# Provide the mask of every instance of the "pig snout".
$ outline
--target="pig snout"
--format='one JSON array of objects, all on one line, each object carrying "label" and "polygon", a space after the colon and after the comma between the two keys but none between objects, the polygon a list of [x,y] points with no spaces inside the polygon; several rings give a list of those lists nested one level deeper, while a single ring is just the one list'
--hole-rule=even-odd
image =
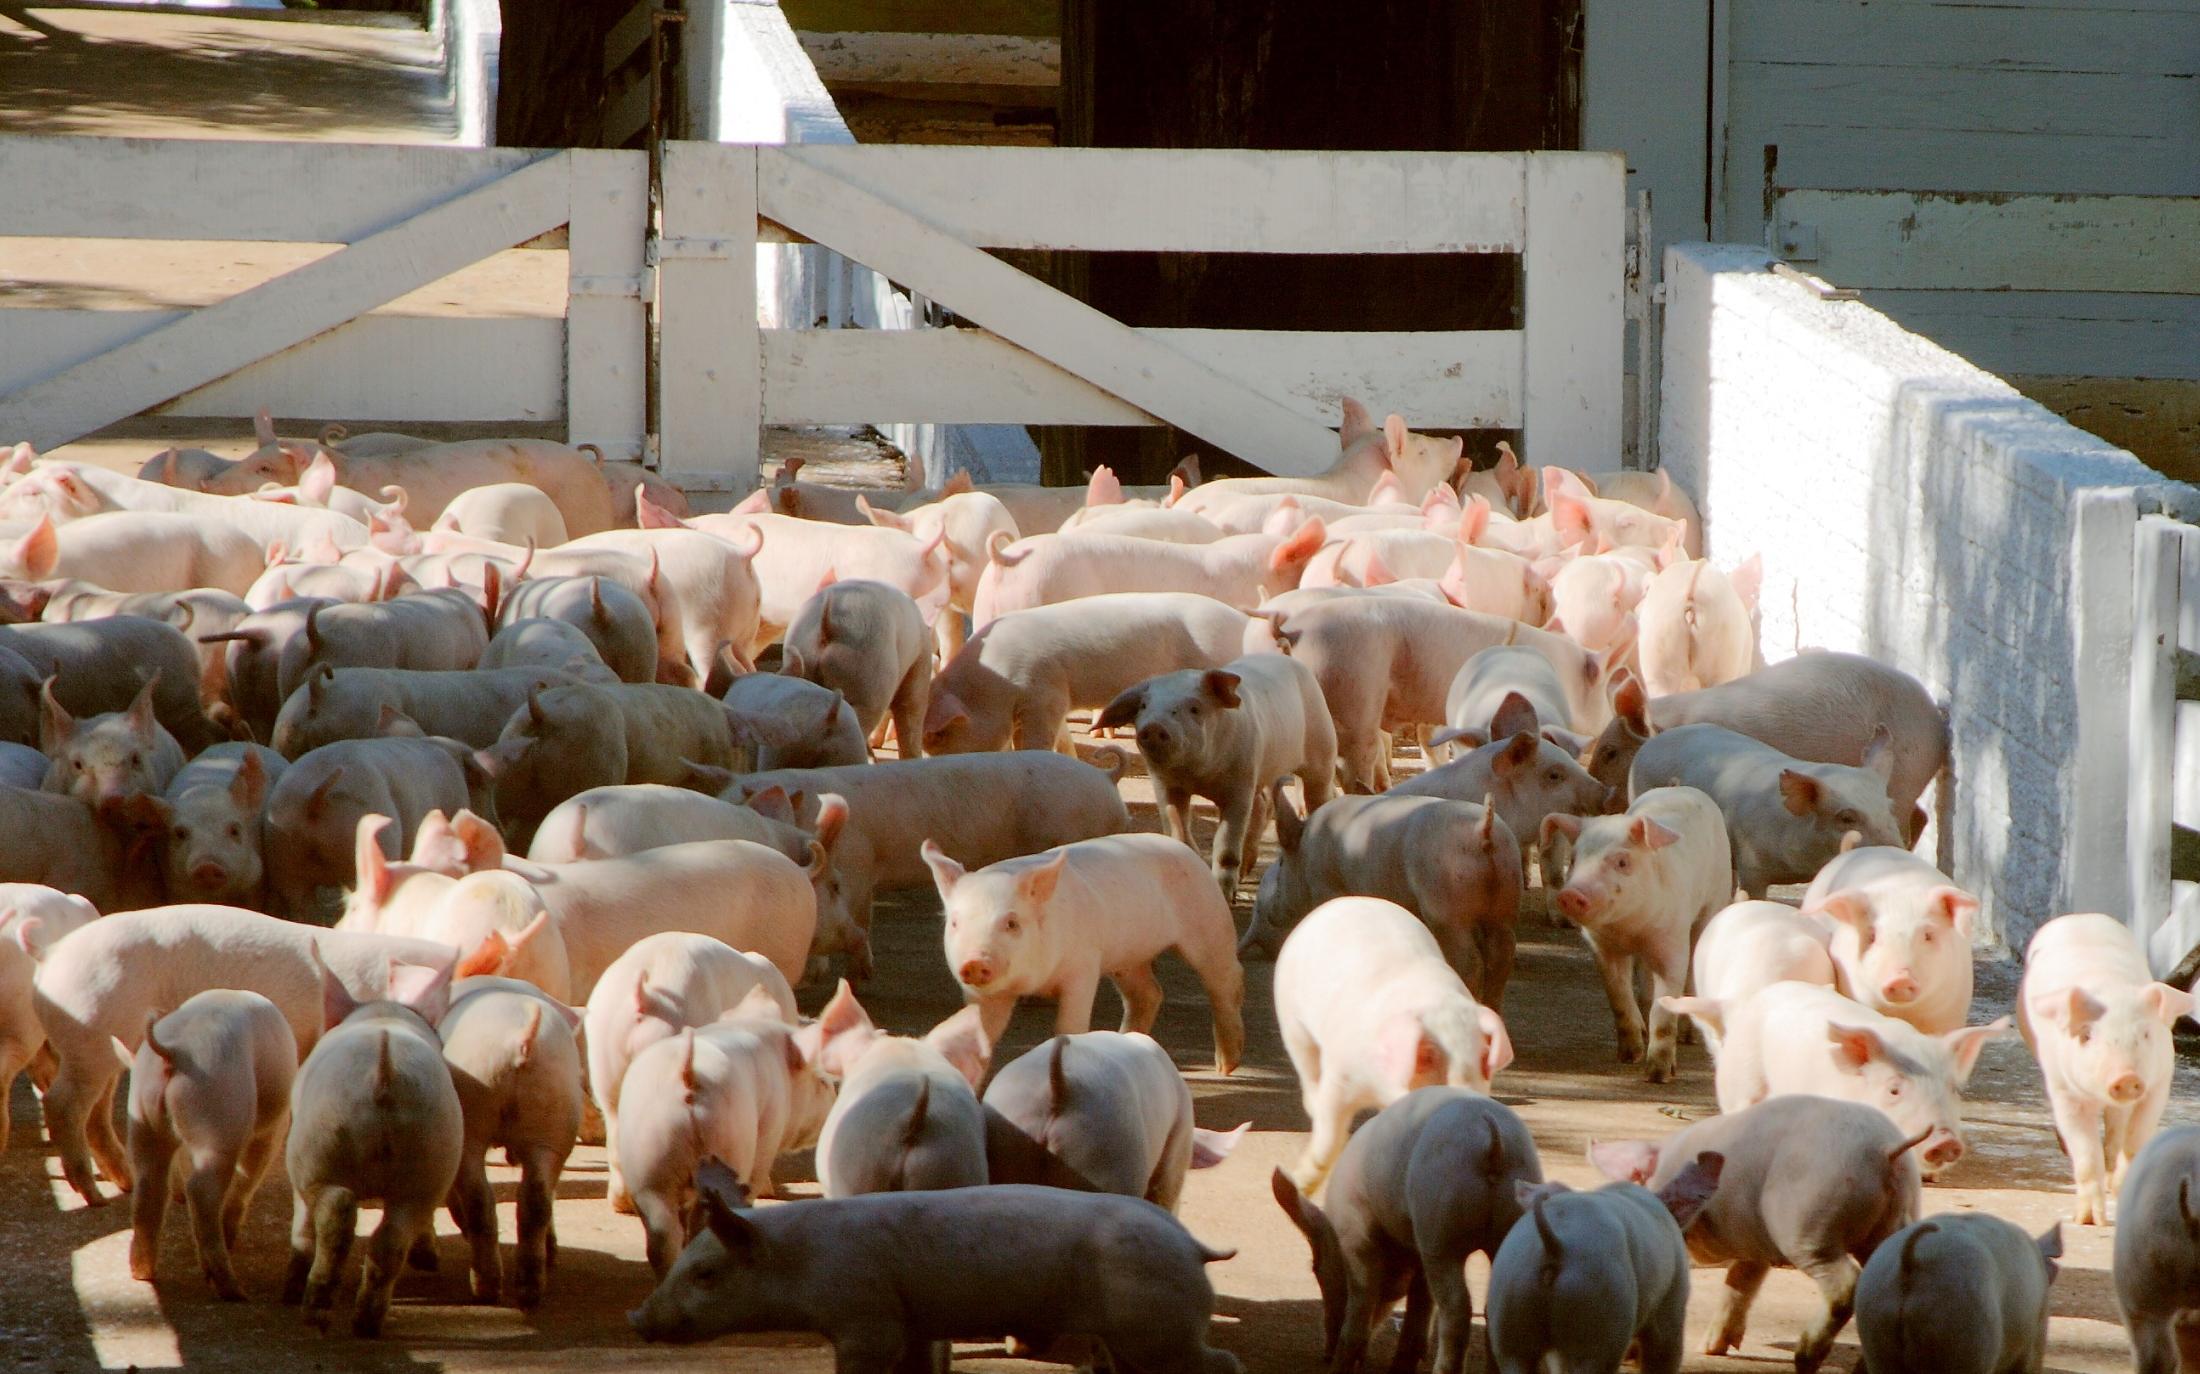
[{"label": "pig snout", "polygon": [[1883,980],[1880,991],[1883,1000],[1890,1005],[1903,1005],[1914,1001],[1919,995],[1919,986],[1913,975],[1906,969],[1889,976]]},{"label": "pig snout", "polygon": [[2109,1095],[2116,1103],[2130,1103],[2138,1100],[2146,1094],[2146,1083],[2137,1073],[2127,1071],[2114,1079],[2109,1085],[2108,1090]]},{"label": "pig snout", "polygon": [[626,1321],[639,1337],[646,1342],[654,1342],[656,1338],[652,1327],[647,1321],[642,1309],[637,1308],[629,1311],[625,1314]]},{"label": "pig snout", "polygon": [[220,864],[207,859],[195,865],[189,870],[188,876],[191,882],[204,889],[212,889],[222,884],[228,876],[226,871]]},{"label": "pig snout", "polygon": [[959,968],[957,976],[960,982],[974,989],[982,989],[996,977],[996,970],[991,961],[983,958],[976,958],[965,961]]},{"label": "pig snout", "polygon": [[1943,1129],[1937,1131],[1925,1141],[1920,1152],[1923,1160],[1930,1171],[1936,1172],[1950,1167],[1962,1158],[1966,1151],[1964,1143],[1950,1131]]},{"label": "pig snout", "polygon": [[1150,722],[1139,725],[1136,731],[1136,739],[1140,748],[1149,754],[1166,755],[1174,743],[1173,733],[1166,724],[1158,722]]},{"label": "pig snout", "polygon": [[1589,914],[1594,904],[1590,895],[1581,889],[1569,886],[1560,890],[1556,899],[1561,912],[1570,919],[1578,922]]}]

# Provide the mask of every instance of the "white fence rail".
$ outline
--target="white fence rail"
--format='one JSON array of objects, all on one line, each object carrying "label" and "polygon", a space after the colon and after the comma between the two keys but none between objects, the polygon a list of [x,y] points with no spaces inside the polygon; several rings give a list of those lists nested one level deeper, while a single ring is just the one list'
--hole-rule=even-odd
[{"label": "white fence rail", "polygon": [[[1617,465],[1621,424],[1622,164],[1610,154],[1302,153],[679,143],[665,145],[661,236],[651,239],[643,154],[33,138],[0,139],[0,184],[73,187],[69,196],[0,199],[0,237],[257,240],[342,246],[307,264],[204,309],[147,311],[0,309],[0,433],[50,447],[144,411],[245,416],[263,404],[289,416],[379,421],[564,421],[570,438],[625,458],[653,453],[668,475],[694,488],[742,492],[757,482],[761,426],[798,423],[1175,424],[1271,471],[1309,472],[1330,460],[1337,399],[1347,393],[1430,426],[1524,428],[1530,455],[1601,469]],[[1289,332],[1133,329],[1005,264],[991,248],[1125,251],[1518,255],[1522,268],[1521,328],[1491,331]],[[951,310],[973,328],[817,331],[759,320],[758,254],[788,240],[818,243]],[[372,312],[413,290],[562,225],[570,227],[565,319],[443,318]],[[643,300],[653,291],[658,313],[658,436],[644,435],[648,344]]]},{"label": "white fence rail", "polygon": [[[646,159],[642,153],[20,137],[0,139],[0,185],[68,187],[68,195],[0,197],[0,236],[340,244],[336,251],[211,306],[183,311],[0,309],[0,433],[50,447],[151,409],[196,416],[242,416],[265,404],[287,415],[383,421],[564,421],[572,441],[598,443],[610,457],[639,457],[645,445],[643,269],[648,206]],[[368,313],[480,259],[569,225],[567,318],[442,318]]]}]

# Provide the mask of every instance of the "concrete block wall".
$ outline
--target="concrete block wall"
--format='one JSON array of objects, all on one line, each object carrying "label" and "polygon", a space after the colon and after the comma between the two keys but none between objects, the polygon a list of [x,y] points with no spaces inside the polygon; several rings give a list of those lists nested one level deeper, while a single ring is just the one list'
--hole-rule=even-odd
[{"label": "concrete block wall", "polygon": [[2130,716],[2133,528],[2139,514],[2164,504],[2164,480],[2127,453],[2065,423],[1996,378],[1857,302],[1826,301],[1806,285],[1770,274],[1763,250],[1695,244],[1667,250],[1660,461],[1705,509],[1708,553],[1720,567],[1763,553],[1762,647],[1769,662],[1813,647],[1867,653],[1919,676],[1948,707],[1955,759],[1925,851],[1984,901],[1987,937],[2017,951],[2042,921],[2070,910],[2106,910],[2128,920],[2131,897],[2125,766],[2136,741]]}]

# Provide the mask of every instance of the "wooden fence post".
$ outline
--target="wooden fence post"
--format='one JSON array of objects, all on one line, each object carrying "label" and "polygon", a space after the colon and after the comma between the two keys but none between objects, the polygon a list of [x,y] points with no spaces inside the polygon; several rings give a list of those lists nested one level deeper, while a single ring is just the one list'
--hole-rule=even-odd
[{"label": "wooden fence post", "polygon": [[2139,522],[2133,550],[2133,605],[2129,760],[2128,767],[2129,806],[2130,928],[2144,950],[2169,914],[2173,812],[2172,773],[2175,750],[2176,686],[2182,543],[2176,523],[2150,515]]},{"label": "wooden fence post", "polygon": [[566,359],[568,443],[595,443],[611,459],[642,458],[646,415],[646,320],[642,297],[648,217],[647,158],[639,151],[576,149],[569,154],[572,160]]},{"label": "wooden fence post", "polygon": [[762,383],[757,314],[756,148],[690,141],[666,143],[663,156],[662,236],[658,242],[659,394],[660,470],[667,481],[691,491],[745,494],[759,482]]}]

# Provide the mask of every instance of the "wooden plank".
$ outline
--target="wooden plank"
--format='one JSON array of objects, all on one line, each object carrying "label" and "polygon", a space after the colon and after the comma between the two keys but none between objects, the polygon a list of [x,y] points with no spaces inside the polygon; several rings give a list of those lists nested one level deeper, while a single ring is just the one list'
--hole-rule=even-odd
[{"label": "wooden plank", "polygon": [[788,152],[818,172],[849,184],[963,242],[991,248],[1078,248],[1091,250],[1305,253],[1517,253],[1523,240],[1522,177],[1525,155],[851,145],[810,146]]},{"label": "wooden plank", "polygon": [[649,115],[651,86],[646,72],[625,83],[604,103],[602,119],[601,142],[606,148],[620,148],[646,129]]},{"label": "wooden plank", "polygon": [[1846,129],[1863,139],[1872,130],[1997,132],[2016,135],[2085,136],[2119,139],[2142,136],[2191,138],[2191,81],[2175,77],[2132,75],[2121,72],[2057,72],[1937,69],[1931,81],[1919,81],[1915,67],[1870,64],[1865,54],[1853,61],[1829,65],[1734,62],[1737,100],[1737,125],[1753,122],[1742,114],[1762,112],[1766,124]]},{"label": "wooden plank", "polygon": [[1629,196],[1648,188],[1655,198],[1655,237],[1648,263],[1660,263],[1667,243],[1701,241],[1708,236],[1706,120],[1710,60],[1706,0],[1586,0],[1581,147],[1623,151],[1629,167]]},{"label": "wooden plank", "polygon": [[646,427],[646,315],[641,294],[645,243],[649,226],[648,157],[644,152],[576,149],[572,153],[572,176],[565,372],[569,443],[597,443],[608,457],[636,458],[642,451]]},{"label": "wooden plank", "polygon": [[798,29],[841,32],[875,31],[883,32],[1007,34],[1030,36],[1059,36],[1060,22],[1057,0],[787,0],[782,6],[789,21]]},{"label": "wooden plank", "polygon": [[[2175,706],[2175,732],[2172,771],[2172,820],[2200,830],[2200,703],[2181,700]],[[2181,527],[2181,601],[2178,618],[2180,655],[2200,648],[2200,528]]]},{"label": "wooden plank", "polygon": [[1226,378],[1195,359],[1146,336],[947,235],[914,215],[811,164],[806,155],[849,149],[758,149],[759,212],[794,228],[1160,418],[1273,472],[1318,472],[1335,459],[1334,433],[1291,412],[1277,400]]},{"label": "wooden plank", "polygon": [[2062,196],[1971,196],[1942,193],[1797,190],[1782,193],[1774,214],[1783,237],[1797,224],[1815,230],[1817,253],[1811,271],[1839,285],[1865,288],[2081,291],[2200,294],[2200,224],[2200,197]]},{"label": "wooden plank", "polygon": [[163,139],[0,136],[0,186],[67,188],[67,194],[0,195],[0,236],[348,243],[385,229],[554,154],[522,149]]},{"label": "wooden plank", "polygon": [[163,402],[334,327],[487,255],[542,232],[567,218],[569,162],[563,153],[548,155],[493,184],[470,191],[334,253],[139,337],[99,357],[0,397],[0,432],[23,436],[41,448],[59,444]]},{"label": "wooden plank", "polygon": [[932,33],[856,33],[797,31],[797,37],[821,79],[829,83],[951,85],[1050,88],[1060,84],[1060,40],[999,34]]},{"label": "wooden plank", "polygon": [[2200,297],[2059,292],[1870,291],[1866,303],[1987,369],[2005,375],[2063,375],[2200,380]]},{"label": "wooden plank", "polygon": [[657,0],[640,0],[612,26],[605,39],[602,72],[607,77],[622,67],[650,40]]},{"label": "wooden plank", "polygon": [[727,490],[751,490],[759,480],[762,376],[757,327],[756,148],[683,141],[664,144],[662,233],[657,279],[659,335],[658,403],[659,463],[668,473],[705,474]]},{"label": "wooden plank", "polygon": [[[765,424],[777,425],[909,422],[1110,425],[1152,425],[1154,417],[983,329],[916,330],[766,330],[762,335]],[[1269,389],[1289,408],[1317,423],[1332,421],[1340,394],[1359,396],[1378,412],[1397,410],[1433,427],[1512,428],[1519,424],[1520,335],[1515,331],[1366,334],[1141,329],[1140,333],[1181,351],[1228,376]]]},{"label": "wooden plank", "polygon": [[[154,413],[198,417],[247,417],[263,404],[286,416],[386,421],[555,421],[564,411],[564,325],[555,318],[456,318],[369,314],[182,395]],[[187,311],[0,310],[0,394],[191,314]]]},{"label": "wooden plank", "polygon": [[1844,65],[1862,59],[1875,65],[2003,71],[2019,70],[2188,75],[2200,70],[2200,10],[2188,4],[2174,6],[2031,4],[1885,0],[1752,0],[1734,11],[1733,54],[1743,62],[1790,62]]},{"label": "wooden plank", "polygon": [[2157,515],[2140,519],[2133,546],[2130,734],[2127,779],[2129,815],[2127,844],[2131,890],[2130,923],[2142,949],[2149,947],[2155,930],[2168,916],[2171,902],[2173,805],[2172,778],[2180,659],[2187,656],[2177,644],[2181,583],[2181,526]]},{"label": "wooden plank", "polygon": [[754,0],[723,0],[691,10],[683,43],[692,137],[735,143],[854,142],[853,137],[777,4]]},{"label": "wooden plank", "polygon": [[1522,373],[1525,459],[1537,463],[1556,463],[1592,472],[1618,469],[1622,459],[1624,311],[1624,163],[1616,154],[1540,153],[1527,155],[1526,248],[1522,255],[1524,338]]}]

